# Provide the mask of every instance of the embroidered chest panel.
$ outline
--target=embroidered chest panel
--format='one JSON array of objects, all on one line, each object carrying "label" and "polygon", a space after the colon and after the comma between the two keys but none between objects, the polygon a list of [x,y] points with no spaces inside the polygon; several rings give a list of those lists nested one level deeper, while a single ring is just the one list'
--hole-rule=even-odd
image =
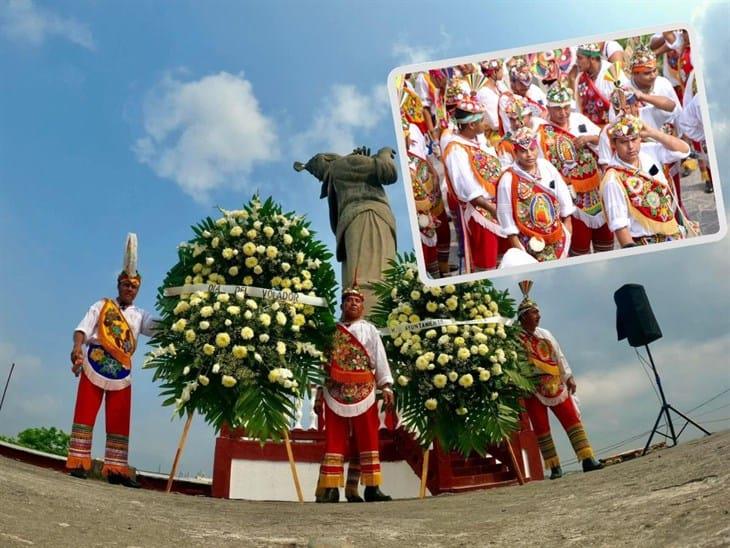
[{"label": "embroidered chest panel", "polygon": [[423,213],[427,213],[441,204],[442,200],[441,193],[437,181],[428,165],[427,161],[413,155],[409,155],[409,168],[413,192],[416,203],[417,211]]},{"label": "embroidered chest panel", "polygon": [[518,184],[517,197],[518,195],[517,212],[518,221],[525,226],[539,233],[547,233],[551,232],[557,228],[560,222],[557,200],[551,195],[541,190],[536,186],[520,178]]},{"label": "embroidered chest panel", "polygon": [[599,91],[586,73],[582,73],[577,86],[577,90],[580,100],[582,113],[588,117],[593,122],[598,125],[602,126],[608,123],[608,117],[609,105],[608,101],[604,99]]},{"label": "embroidered chest panel", "polygon": [[616,172],[619,179],[622,183],[627,192],[628,199],[632,206],[638,210],[641,214],[655,221],[664,222],[671,221],[674,217],[672,197],[667,186],[662,184],[658,181],[637,175],[629,175],[624,173]]},{"label": "embroidered chest panel", "polygon": [[543,146],[546,157],[563,176],[571,181],[576,180],[580,181],[590,178],[595,179],[594,188],[598,186],[598,164],[594,153],[587,147],[575,148],[572,136],[565,132],[557,129],[551,125],[542,125]]}]

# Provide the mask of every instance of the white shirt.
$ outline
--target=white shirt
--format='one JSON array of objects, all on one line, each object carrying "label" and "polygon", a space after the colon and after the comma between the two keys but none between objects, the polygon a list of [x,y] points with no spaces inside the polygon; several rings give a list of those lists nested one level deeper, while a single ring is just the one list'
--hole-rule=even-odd
[{"label": "white shirt", "polygon": [[606,60],[610,59],[612,55],[618,52],[624,52],[624,48],[616,41],[605,41],[603,48],[602,53]]},{"label": "white shirt", "polygon": [[489,127],[494,130],[498,130],[499,126],[498,107],[500,92],[492,89],[484,85],[477,93],[477,98],[480,103],[486,107],[485,119]]},{"label": "white shirt", "polygon": [[[157,323],[149,313],[133,305],[123,309],[122,313],[128,324],[136,341],[141,334],[148,336],[153,336]],[[105,301],[101,300],[93,304],[89,309],[84,317],[74,331],[82,331],[86,337],[86,345],[92,344],[99,344],[98,321],[100,313]]]},{"label": "white shirt", "polygon": [[[384,346],[376,327],[366,320],[358,320],[345,327],[360,342],[367,352],[373,369],[377,386],[381,387],[387,384],[393,384],[393,380]],[[343,404],[334,399],[325,388],[323,394],[329,408],[333,410],[337,415],[344,417],[352,417],[360,415],[369,409],[375,402],[375,393],[374,389],[363,401],[352,404]]]},{"label": "white shirt", "polygon": [[426,141],[425,137],[418,126],[412,123],[409,124],[408,149],[408,153],[424,160],[427,158],[428,152]]},{"label": "white shirt", "polygon": [[[490,195],[481,185],[477,180],[474,174],[467,151],[462,146],[452,146],[449,150],[449,152],[445,159],[445,165],[455,194],[458,200],[465,203],[470,202],[476,198],[481,196],[487,199],[497,198]],[[457,134],[450,140],[473,148],[475,144],[478,144],[480,149],[494,156],[497,156],[493,148],[489,147],[482,143],[469,140]]]},{"label": "white shirt", "polygon": [[667,78],[658,75],[652,88],[647,94],[664,97],[673,101],[675,108],[670,112],[660,109],[653,105],[647,104],[641,107],[639,116],[645,124],[650,126],[656,129],[660,129],[665,123],[673,123],[682,111],[681,103],[672,85]]},{"label": "white shirt", "polygon": [[[675,41],[672,43],[667,42],[662,33],[656,33],[651,38],[652,42],[655,38],[659,38],[663,39],[668,48],[676,52],[681,52],[683,45],[683,35],[681,30],[674,30],[675,37]],[[665,52],[664,57],[662,73],[664,77],[668,79],[673,86],[680,85],[673,76],[668,56]]]},{"label": "white shirt", "polygon": [[531,100],[543,106],[543,107],[547,105],[547,100],[546,93],[536,85],[532,83],[526,92],[525,96]]},{"label": "white shirt", "polygon": [[686,136],[695,141],[702,142],[706,139],[704,131],[702,116],[700,106],[700,95],[695,95],[683,110],[678,118],[678,123],[681,133]]},{"label": "white shirt", "polygon": [[416,77],[416,79],[413,85],[414,90],[421,100],[424,107],[430,107],[432,103],[430,97],[430,88],[426,79],[425,75],[421,71]]},{"label": "white shirt", "polygon": [[[651,236],[655,234],[644,227],[630,215],[623,186],[616,178],[613,173],[608,173],[605,177],[602,187],[602,195],[609,229],[614,232],[623,228],[628,228],[632,237]],[[643,174],[656,180],[665,186],[669,186],[663,170],[663,164],[677,161],[687,157],[689,152],[684,153],[671,151],[659,143],[642,143],[639,158],[640,169]],[[622,161],[615,153],[608,165],[635,170],[635,166]],[[651,176],[652,167],[656,168],[657,172]],[[676,203],[673,203],[673,209],[676,209]]]},{"label": "white shirt", "polygon": [[[561,175],[551,163],[543,158],[537,158],[537,165],[539,177],[535,177],[521,169],[517,163],[513,164],[512,169],[519,175],[530,181],[538,184],[545,190],[557,198],[560,209],[558,213],[561,218],[569,217],[576,209],[569,190]],[[506,236],[519,234],[519,230],[515,222],[512,207],[512,173],[506,171],[499,181],[497,193],[497,212],[499,223]],[[554,188],[549,187],[552,181]]]}]

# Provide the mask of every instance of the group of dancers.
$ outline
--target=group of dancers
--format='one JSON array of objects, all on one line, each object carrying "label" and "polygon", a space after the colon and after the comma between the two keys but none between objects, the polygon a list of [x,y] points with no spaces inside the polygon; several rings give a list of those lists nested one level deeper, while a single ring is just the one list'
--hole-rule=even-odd
[{"label": "group of dancers", "polygon": [[[534,263],[634,246],[680,239],[699,234],[699,226],[688,218],[681,202],[680,172],[692,165],[699,167],[708,193],[714,189],[706,160],[706,144],[687,32],[677,30],[629,39],[624,46],[612,40],[536,54],[497,59],[408,74],[399,82],[401,119],[424,259],[429,276],[440,277],[452,274],[449,262],[452,228],[458,239],[462,273]],[[693,150],[699,162],[686,162]]]}]

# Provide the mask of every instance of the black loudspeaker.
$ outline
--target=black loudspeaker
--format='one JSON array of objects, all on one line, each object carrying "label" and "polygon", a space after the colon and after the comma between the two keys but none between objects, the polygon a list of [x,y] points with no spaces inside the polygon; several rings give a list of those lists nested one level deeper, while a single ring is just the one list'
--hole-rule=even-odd
[{"label": "black loudspeaker", "polygon": [[616,328],[619,341],[626,338],[632,347],[644,346],[662,337],[662,333],[655,317],[643,286],[638,284],[625,284],[614,293],[614,298],[617,308]]}]

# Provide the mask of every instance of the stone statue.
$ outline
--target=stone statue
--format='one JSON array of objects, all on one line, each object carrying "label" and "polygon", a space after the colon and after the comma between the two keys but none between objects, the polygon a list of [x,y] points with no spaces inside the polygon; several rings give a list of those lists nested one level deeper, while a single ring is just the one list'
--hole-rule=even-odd
[{"label": "stone statue", "polygon": [[366,315],[377,300],[372,292],[371,283],[380,280],[382,272],[396,253],[396,234],[395,219],[383,186],[397,181],[397,172],[394,160],[395,152],[389,147],[382,148],[372,157],[368,148],[362,147],[345,156],[332,153],[320,153],[314,156],[305,164],[294,162],[294,169],[299,172],[305,169],[322,183],[320,198],[328,199],[330,225],[336,238],[336,258],[342,265],[342,288],[351,287],[356,274],[361,291],[366,294]]}]

